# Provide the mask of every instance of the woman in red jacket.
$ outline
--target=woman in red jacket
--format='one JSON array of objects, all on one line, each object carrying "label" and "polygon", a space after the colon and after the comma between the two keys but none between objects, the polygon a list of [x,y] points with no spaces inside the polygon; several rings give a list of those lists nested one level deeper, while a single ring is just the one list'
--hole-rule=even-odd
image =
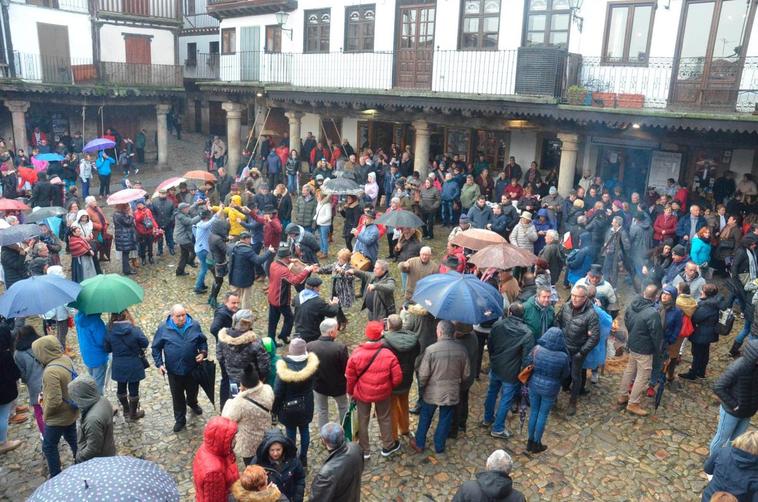
[{"label": "woman in red jacket", "polygon": [[654,223],[654,235],[653,237],[656,244],[658,244],[667,238],[674,238],[678,221],[677,217],[673,213],[671,206],[668,205],[664,208],[664,212],[657,217]]},{"label": "woman in red jacket", "polygon": [[218,416],[210,419],[205,427],[204,440],[194,457],[193,466],[193,477],[196,494],[196,501],[201,502],[226,502],[232,485],[240,478],[233,449],[233,441],[237,432],[237,423],[227,418]]},{"label": "woman in red jacket", "polygon": [[152,247],[155,233],[159,227],[150,209],[146,207],[144,201],[141,200],[137,202],[134,214],[135,224],[138,240],[138,250],[142,265],[146,265],[146,254],[150,264],[154,264],[153,255],[153,249]]}]

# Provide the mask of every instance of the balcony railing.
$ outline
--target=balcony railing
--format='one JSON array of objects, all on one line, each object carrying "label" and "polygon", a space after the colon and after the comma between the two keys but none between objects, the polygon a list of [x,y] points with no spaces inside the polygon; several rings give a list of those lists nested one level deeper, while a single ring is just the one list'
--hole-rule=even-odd
[{"label": "balcony railing", "polygon": [[[19,53],[14,53],[15,75],[8,75],[22,80],[47,84],[80,85],[102,85],[174,88],[183,87],[182,66],[170,65],[143,64],[120,62],[104,62],[94,63],[92,59],[51,57],[35,54]],[[0,78],[5,74],[0,73]]]},{"label": "balcony railing", "polygon": [[203,14],[185,15],[183,21],[183,30],[205,29],[210,28],[214,28],[218,29],[219,25],[219,20],[205,13]]},{"label": "balcony railing", "polygon": [[86,0],[57,0],[57,2],[53,2],[53,0],[38,0],[34,2],[26,0],[12,0],[17,3],[50,8],[56,8],[60,10],[87,13],[89,12],[88,1]]},{"label": "balcony railing", "polygon": [[98,0],[98,11],[102,14],[114,14],[133,17],[144,17],[177,20],[179,12],[176,0]]},{"label": "balcony railing", "polygon": [[219,80],[220,58],[219,54],[198,53],[192,56],[188,56],[184,63],[184,78],[190,79],[207,80]]}]

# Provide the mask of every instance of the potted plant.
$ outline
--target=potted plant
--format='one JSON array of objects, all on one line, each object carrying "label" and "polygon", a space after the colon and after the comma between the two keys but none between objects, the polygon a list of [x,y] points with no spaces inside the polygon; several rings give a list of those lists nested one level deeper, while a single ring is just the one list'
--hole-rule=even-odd
[{"label": "potted plant", "polygon": [[585,87],[578,85],[572,85],[567,89],[566,94],[568,103],[572,105],[584,105],[587,94],[587,90]]},{"label": "potted plant", "polygon": [[602,92],[592,92],[592,106],[597,107],[610,108],[614,108],[616,105],[616,93]]}]

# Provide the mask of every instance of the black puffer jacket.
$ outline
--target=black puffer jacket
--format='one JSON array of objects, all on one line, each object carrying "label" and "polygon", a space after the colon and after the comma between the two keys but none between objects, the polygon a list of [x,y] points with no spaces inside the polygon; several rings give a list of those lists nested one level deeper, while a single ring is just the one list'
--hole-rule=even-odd
[{"label": "black puffer jacket", "polygon": [[129,252],[137,249],[137,243],[134,217],[130,214],[117,211],[113,213],[114,231],[114,241],[116,250],[122,252]]},{"label": "black puffer jacket", "polygon": [[419,335],[409,330],[399,330],[385,333],[383,338],[386,346],[395,354],[400,364],[403,376],[402,383],[393,389],[393,394],[403,394],[408,392],[412,384],[416,358],[420,355]]},{"label": "black puffer jacket", "polygon": [[[259,465],[265,469],[268,475],[269,482],[274,483],[290,502],[302,502],[304,498],[305,481],[306,477],[304,469],[297,455],[297,448],[293,441],[287,437],[278,429],[273,429],[266,432],[261,443],[257,448],[256,455],[250,463]],[[276,463],[271,461],[268,452],[274,442],[282,445],[284,451],[281,461]]]},{"label": "black puffer jacket", "polygon": [[319,393],[329,396],[341,396],[346,394],[346,388],[347,384],[345,374],[348,358],[348,351],[347,346],[343,343],[335,340],[328,336],[321,336],[317,340],[307,343],[307,351],[316,354],[320,362],[314,385],[314,390]]},{"label": "black puffer jacket", "polygon": [[572,355],[580,353],[585,357],[599,342],[599,319],[590,302],[586,301],[584,306],[578,311],[574,309],[569,300],[562,308],[556,317],[556,326],[560,327],[564,333],[565,341],[568,352]]},{"label": "black puffer jacket", "polygon": [[505,502],[525,502],[526,500],[523,494],[517,490],[513,490],[513,483],[511,478],[505,473],[496,471],[485,471],[477,474],[475,480],[466,481],[459,489],[453,498],[453,502],[488,502],[492,501]]},{"label": "black puffer jacket", "polygon": [[629,334],[627,345],[629,350],[634,353],[643,355],[658,354],[661,350],[663,335],[661,320],[660,315],[652,301],[640,296],[636,296],[633,300],[630,305],[625,314],[625,324]]},{"label": "black puffer jacket", "polygon": [[701,300],[691,318],[694,329],[694,331],[690,337],[690,343],[707,344],[718,341],[718,333],[717,329],[719,321],[719,313],[721,306],[722,298],[719,294],[713,297]]},{"label": "black puffer jacket", "polygon": [[510,316],[496,322],[492,327],[487,341],[488,351],[490,355],[490,367],[493,373],[503,380],[509,383],[515,383],[519,373],[528,363],[535,340],[529,327],[522,319],[514,316]]},{"label": "black puffer jacket", "polygon": [[242,333],[238,330],[223,328],[218,332],[218,358],[221,365],[225,367],[231,381],[240,383],[245,369],[250,363],[257,369],[260,380],[265,382],[268,378],[270,367],[270,358],[259,337],[252,330]]},{"label": "black puffer jacket", "polygon": [[162,229],[165,229],[171,225],[174,221],[175,208],[171,200],[167,198],[160,198],[160,197],[153,200],[151,205],[154,218],[158,224]]},{"label": "black puffer jacket", "polygon": [[732,415],[739,418],[751,418],[758,410],[758,341],[749,340],[742,349],[742,356],[730,364],[713,386],[713,390],[720,400],[725,410]]},{"label": "black puffer jacket", "polygon": [[0,264],[3,266],[5,287],[6,290],[19,281],[29,277],[29,273],[25,259],[25,255],[20,253],[16,246],[3,246],[0,252]]},{"label": "black puffer jacket", "polygon": [[324,299],[317,295],[312,297],[309,289],[305,289],[294,297],[293,302],[294,311],[295,333],[307,342],[317,340],[321,335],[319,327],[321,322],[328,317],[336,317],[339,312],[339,304],[335,304],[327,303]]}]

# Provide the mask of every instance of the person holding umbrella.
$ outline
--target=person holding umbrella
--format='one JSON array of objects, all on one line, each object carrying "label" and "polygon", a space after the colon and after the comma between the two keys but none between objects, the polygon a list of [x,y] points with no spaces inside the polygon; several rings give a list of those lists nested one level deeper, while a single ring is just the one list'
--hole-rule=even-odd
[{"label": "person holding umbrella", "polygon": [[122,261],[122,274],[126,276],[135,274],[135,272],[130,265],[129,253],[137,250],[137,240],[134,216],[132,214],[130,204],[118,204],[113,215],[115,242],[116,250],[121,253]]},{"label": "person holding umbrella", "polygon": [[105,150],[101,150],[95,163],[100,183],[99,196],[102,199],[110,195],[110,180],[113,164],[115,164],[115,160],[108,155]]},{"label": "person holding umbrella", "polygon": [[176,303],[171,309],[170,315],[166,319],[157,329],[152,343],[152,355],[156,366],[162,375],[167,375],[172,399],[175,423],[173,431],[178,432],[186,427],[186,406],[190,407],[194,414],[201,415],[203,411],[197,402],[198,392],[198,382],[193,378],[192,373],[196,366],[206,358],[208,352],[207,339],[198,323],[187,312],[184,306]]}]

